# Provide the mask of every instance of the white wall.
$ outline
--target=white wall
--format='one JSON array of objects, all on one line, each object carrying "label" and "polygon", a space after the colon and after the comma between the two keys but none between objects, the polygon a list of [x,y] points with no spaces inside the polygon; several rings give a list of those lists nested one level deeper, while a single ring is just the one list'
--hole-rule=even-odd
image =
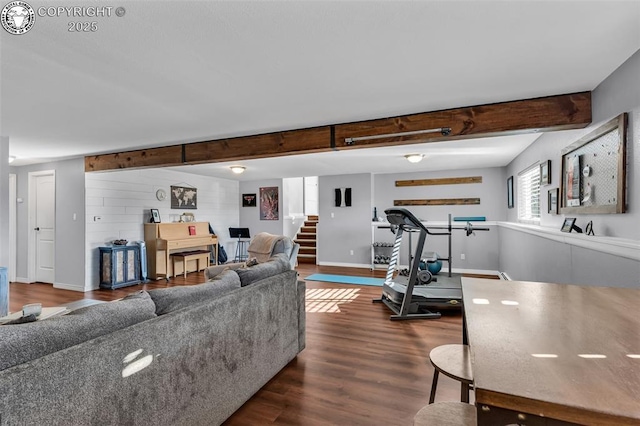
[{"label": "white wall", "polygon": [[[640,51],[638,51],[597,87],[592,94],[592,111],[594,124],[585,129],[545,134],[507,166],[507,175],[514,175],[532,163],[552,159],[552,184],[542,188],[541,227],[559,230],[565,216],[547,214],[546,194],[548,189],[559,187],[561,150],[606,121],[624,112],[629,112],[627,148],[627,212],[623,214],[576,214],[578,226],[584,227],[588,221],[592,221],[596,236],[591,239],[596,242],[606,237],[613,237],[636,245],[640,243],[640,122]],[[571,247],[560,241],[540,241],[538,237],[526,236],[521,232],[511,229],[500,233],[500,268],[513,279],[524,280],[536,280],[633,287],[640,287],[640,260],[623,259],[594,250]],[[508,221],[517,222],[516,208],[508,212]]]},{"label": "white wall", "polygon": [[[478,231],[475,236],[467,237],[464,231],[454,231],[452,238],[452,257],[454,270],[497,271],[499,264],[498,235],[494,221],[504,220],[506,208],[506,188],[503,168],[490,168],[460,171],[420,172],[374,175],[362,174],[319,177],[320,220],[318,226],[318,263],[322,265],[338,265],[364,267],[370,267],[372,234],[375,241],[393,242],[395,236],[387,229],[372,228],[373,207],[377,208],[378,217],[385,217],[384,210],[393,207],[395,199],[450,198],[480,197],[481,205],[445,206],[412,206],[407,208],[418,217],[425,220],[446,223],[449,212],[454,216],[485,216],[491,225],[478,223],[477,226],[489,227],[490,231]],[[410,187],[395,187],[395,180],[422,179],[467,176],[483,176],[482,184],[474,184]],[[340,208],[334,206],[334,189],[340,187],[352,187],[353,207]],[[444,236],[428,236],[424,251],[435,251],[442,256],[448,255],[448,238]],[[402,264],[408,263],[408,238],[403,242],[400,260]],[[454,223],[454,226],[464,227],[465,223]],[[412,240],[414,250],[417,239]],[[461,254],[465,254],[465,260],[461,260]]]},{"label": "white wall", "polygon": [[[452,231],[451,246],[452,265],[454,270],[497,271],[499,264],[498,232],[493,223],[505,219],[506,191],[504,168],[484,168],[482,169],[454,170],[389,174],[379,174],[374,176],[374,203],[378,217],[385,217],[384,210],[394,206],[394,200],[411,199],[470,198],[480,198],[480,205],[409,206],[405,208],[421,219],[428,222],[436,222],[435,226],[446,226],[449,213],[453,218],[459,216],[484,216],[490,224],[476,223],[477,227],[489,228],[491,231],[479,231],[467,238],[465,230]],[[482,183],[468,184],[398,187],[394,184],[398,180],[412,180],[463,177],[482,176]],[[425,252],[433,251],[445,258],[448,254],[448,236],[427,236],[424,248]],[[375,232],[375,240],[393,242],[394,236],[387,230],[380,229]],[[402,265],[407,264],[409,246],[407,241],[403,241],[400,260]],[[453,227],[464,227],[466,222],[454,222]],[[414,251],[417,238],[413,238],[412,242]],[[443,268],[448,269],[447,263],[443,263]],[[447,232],[433,229],[434,232]],[[460,259],[464,253],[465,260]]]},{"label": "white wall", "polygon": [[304,215],[304,178],[300,177],[296,178],[285,178],[282,183],[283,189],[283,210],[285,213],[285,217],[296,217]]},{"label": "white wall", "polygon": [[[0,246],[0,266],[10,268],[10,251],[7,243],[9,240],[9,166],[8,162],[9,152],[9,138],[2,136],[0,139],[0,200],[3,200],[0,203],[0,239],[3,243]],[[1,306],[0,311],[2,311]]]},{"label": "white wall", "polygon": [[[433,172],[419,172],[388,174],[378,174],[374,176],[374,204],[377,209],[378,216],[384,217],[384,210],[394,206],[394,200],[411,199],[471,198],[480,198],[480,205],[411,206],[407,208],[417,217],[426,221],[446,221],[449,213],[453,216],[485,216],[488,221],[499,221],[505,219],[506,203],[506,180],[504,168],[483,168],[485,169],[449,170]],[[394,183],[398,180],[406,180],[429,179],[459,177],[471,177],[482,176],[482,183],[472,184],[440,185],[396,187]]]},{"label": "white wall", "polygon": [[29,211],[28,176],[30,172],[49,170],[55,170],[56,176],[55,189],[56,193],[55,216],[55,278],[54,287],[79,291],[84,291],[85,272],[84,227],[85,205],[84,182],[85,178],[83,157],[69,160],[10,168],[17,176],[17,197],[22,199],[23,203],[18,203],[16,211],[17,215],[17,281],[28,282],[28,251],[29,225],[28,221]]},{"label": "white wall", "polygon": [[306,217],[304,213],[305,191],[304,178],[298,177],[296,178],[286,178],[282,180],[283,189],[282,193],[283,201],[283,209],[286,213],[283,218],[282,228],[282,234],[294,240]]},{"label": "white wall", "polygon": [[[144,240],[143,223],[149,222],[151,208],[159,209],[162,222],[178,221],[182,212],[192,212],[198,222],[209,222],[228,252],[229,235],[228,227],[238,227],[239,207],[239,182],[231,180],[201,176],[164,169],[142,169],[97,173],[87,173],[85,178],[86,192],[86,262],[85,291],[97,288],[99,283],[99,252],[98,248],[116,239],[126,239],[130,241]],[[198,209],[194,210],[171,209],[169,195],[164,201],[157,201],[155,194],[158,189],[163,188],[169,194],[171,185],[192,186],[197,188]]]},{"label": "white wall", "polygon": [[[7,281],[13,272],[8,269],[13,267],[10,263],[11,256],[10,255],[11,251],[8,245],[10,240],[9,225],[9,215],[10,217],[9,204],[10,197],[9,190],[9,167],[8,163],[9,149],[9,137],[0,137],[0,201],[0,231],[0,263],[0,267],[7,267]],[[5,316],[9,311],[9,288],[0,288],[0,315]]]},{"label": "white wall", "polygon": [[[353,174],[349,175],[323,176],[319,177],[319,222],[317,228],[317,262],[321,265],[330,265],[367,267],[370,263],[370,255],[372,196],[372,174]],[[335,207],[335,188],[344,188],[352,188],[352,207]]]},{"label": "white wall", "polygon": [[[256,194],[257,200],[256,207],[240,207],[240,227],[245,227],[249,228],[251,237],[261,232],[267,232],[276,235],[284,235],[283,222],[283,179],[272,179],[270,180],[240,182],[240,194],[248,194],[246,193]],[[279,199],[279,216],[278,220],[260,220],[259,210],[260,212],[260,187],[278,187]],[[233,252],[228,251],[230,257],[235,251],[235,243],[233,246]],[[238,197],[238,203],[240,203],[240,197]]]}]

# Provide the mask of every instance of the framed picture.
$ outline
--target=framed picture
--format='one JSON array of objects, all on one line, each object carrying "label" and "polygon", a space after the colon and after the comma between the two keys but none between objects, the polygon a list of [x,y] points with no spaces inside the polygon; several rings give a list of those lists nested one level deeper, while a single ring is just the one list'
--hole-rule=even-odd
[{"label": "framed picture", "polygon": [[255,193],[253,194],[242,194],[242,207],[256,207],[257,205],[257,197]]},{"label": "framed picture", "polygon": [[279,206],[278,187],[262,187],[259,189],[260,197],[260,220],[279,220]]},{"label": "framed picture", "polygon": [[551,183],[551,160],[546,160],[540,164],[540,186],[552,184]]},{"label": "framed picture", "polygon": [[171,186],[171,209],[197,209],[197,188],[190,187],[176,186]]},{"label": "framed picture", "polygon": [[615,214],[624,213],[626,209],[626,187],[627,175],[626,170],[628,113],[623,113],[598,127],[588,134],[561,150],[560,177],[559,212],[566,215],[585,214]]},{"label": "framed picture", "polygon": [[513,176],[510,176],[507,180],[507,207],[509,208],[513,208],[514,206],[514,191],[513,180]]},{"label": "framed picture", "polygon": [[571,232],[576,220],[576,218],[566,218],[564,221],[562,226],[561,229],[562,232]]},{"label": "framed picture", "polygon": [[556,188],[548,191],[548,213],[551,214],[558,214],[558,202],[559,190],[560,189]]},{"label": "framed picture", "polygon": [[161,219],[160,217],[159,210],[157,209],[151,209],[151,222],[154,223],[161,223]]},{"label": "framed picture", "polygon": [[563,223],[562,228],[561,226],[561,231],[564,232],[570,233],[570,232],[574,231],[578,233],[583,233],[582,228],[578,227],[575,223],[576,222],[576,218],[566,218]]}]

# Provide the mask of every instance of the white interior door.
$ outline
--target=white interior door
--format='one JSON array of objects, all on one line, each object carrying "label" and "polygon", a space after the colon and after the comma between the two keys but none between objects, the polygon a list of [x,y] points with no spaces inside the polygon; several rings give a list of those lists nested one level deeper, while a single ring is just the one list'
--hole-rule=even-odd
[{"label": "white interior door", "polygon": [[35,280],[39,282],[53,283],[55,278],[55,242],[54,238],[55,232],[55,176],[52,174],[48,174],[34,177],[35,200],[35,225],[34,229],[35,233]]},{"label": "white interior door", "polygon": [[319,207],[318,180],[318,176],[312,177],[304,177],[304,211],[305,215],[318,215]]},{"label": "white interior door", "polygon": [[16,277],[17,259],[16,255],[17,243],[17,228],[16,205],[16,174],[10,174],[9,177],[9,249],[10,256],[9,271],[9,282],[16,282]]}]

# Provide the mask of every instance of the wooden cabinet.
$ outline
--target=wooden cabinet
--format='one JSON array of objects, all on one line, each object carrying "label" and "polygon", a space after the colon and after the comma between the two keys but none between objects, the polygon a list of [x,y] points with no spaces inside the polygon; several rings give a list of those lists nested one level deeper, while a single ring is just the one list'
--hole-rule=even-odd
[{"label": "wooden cabinet", "polygon": [[140,255],[139,246],[115,246],[111,247],[100,247],[100,288],[114,289],[127,286],[139,284],[141,282],[140,267]]}]

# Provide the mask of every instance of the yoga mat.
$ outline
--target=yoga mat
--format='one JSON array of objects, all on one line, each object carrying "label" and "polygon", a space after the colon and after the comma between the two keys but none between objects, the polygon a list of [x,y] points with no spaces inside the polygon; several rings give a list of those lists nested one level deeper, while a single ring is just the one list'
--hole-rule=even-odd
[{"label": "yoga mat", "polygon": [[338,275],[324,274],[320,274],[316,273],[306,277],[305,280],[328,282],[340,283],[347,284],[366,285],[373,286],[381,286],[384,282],[383,278],[360,277],[354,276]]}]

